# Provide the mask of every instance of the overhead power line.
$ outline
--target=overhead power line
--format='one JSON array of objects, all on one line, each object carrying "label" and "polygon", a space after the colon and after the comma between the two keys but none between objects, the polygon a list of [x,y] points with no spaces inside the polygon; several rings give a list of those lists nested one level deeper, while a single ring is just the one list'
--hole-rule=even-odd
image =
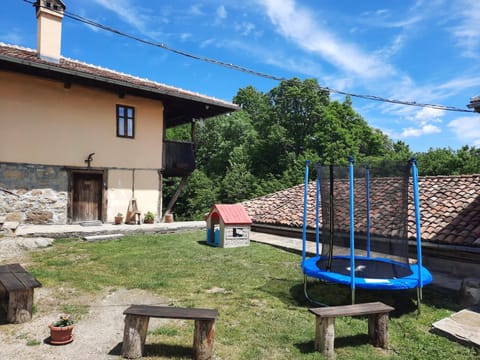
[{"label": "overhead power line", "polygon": [[[156,42],[135,36],[97,22],[64,10],[64,16],[79,22],[134,40],[144,44],[157,47],[182,56],[220,66],[267,79],[278,81],[284,81],[288,80],[287,78],[273,75],[253,70],[242,66],[203,56],[196,55],[188,52],[170,47],[163,43]],[[328,87],[320,86],[321,89],[329,92],[352,97],[381,102],[410,106],[429,108],[448,111],[473,113],[476,111],[446,105],[422,103],[414,101],[409,101],[387,98],[379,96],[353,93],[335,89]],[[30,4],[35,5],[38,3],[31,0],[21,0]]]}]

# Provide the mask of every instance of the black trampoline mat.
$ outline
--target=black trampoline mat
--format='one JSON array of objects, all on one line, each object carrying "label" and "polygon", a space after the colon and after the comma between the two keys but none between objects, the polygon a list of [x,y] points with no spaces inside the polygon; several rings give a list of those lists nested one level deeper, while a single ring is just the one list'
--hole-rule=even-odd
[{"label": "black trampoline mat", "polygon": [[[387,259],[375,259],[355,258],[355,276],[361,278],[384,279],[394,279],[408,276],[412,274],[412,272],[407,264],[397,263]],[[328,271],[348,276],[350,276],[350,258],[340,258],[334,257],[332,260],[330,269],[327,269],[328,263],[328,258],[318,260],[316,264],[319,269],[323,271]]]}]

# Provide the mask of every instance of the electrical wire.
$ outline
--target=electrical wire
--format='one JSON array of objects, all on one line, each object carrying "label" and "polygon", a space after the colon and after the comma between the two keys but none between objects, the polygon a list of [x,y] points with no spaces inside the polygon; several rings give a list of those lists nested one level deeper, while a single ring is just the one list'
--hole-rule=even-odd
[{"label": "electrical wire", "polygon": [[[168,51],[178,55],[220,66],[252,75],[276,81],[287,81],[288,79],[284,77],[269,74],[253,70],[242,66],[203,56],[196,55],[188,52],[170,47],[165,44],[144,39],[124,32],[83,17],[78,15],[64,10],[63,15],[71,19],[127,38],[144,44],[157,47]],[[328,87],[320,86],[320,89],[333,93],[362,99],[401,105],[430,108],[447,111],[474,113],[477,111],[457,107],[437,104],[432,104],[386,98],[379,96],[353,93],[335,89]],[[21,0],[27,3],[31,4],[35,6],[40,6],[37,1],[27,0]]]}]

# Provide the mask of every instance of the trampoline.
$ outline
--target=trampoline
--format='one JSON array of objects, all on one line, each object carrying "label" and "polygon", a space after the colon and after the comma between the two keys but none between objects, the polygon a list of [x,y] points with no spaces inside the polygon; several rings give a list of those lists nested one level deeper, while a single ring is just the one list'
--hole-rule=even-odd
[{"label": "trampoline", "polygon": [[[304,291],[307,299],[320,305],[325,305],[309,297],[307,289],[307,281],[309,277],[332,283],[351,286],[352,305],[355,301],[355,288],[375,290],[400,290],[417,289],[417,305],[421,306],[422,288],[432,282],[432,275],[422,264],[418,179],[418,172],[415,159],[410,160],[407,165],[394,166],[385,164],[375,168],[367,167],[354,167],[353,158],[349,158],[349,167],[315,165],[316,175],[315,190],[309,192],[309,162],[306,161],[304,195],[302,270],[304,274]],[[416,260],[409,260],[408,217],[409,202],[414,211],[414,218],[411,222],[415,227]],[[316,248],[316,255],[307,259],[306,252],[307,222],[312,228],[312,217],[314,221]],[[409,196],[409,186],[413,188],[413,194]],[[309,201],[309,197],[314,197],[314,205]],[[315,209],[313,216],[308,211]]]}]

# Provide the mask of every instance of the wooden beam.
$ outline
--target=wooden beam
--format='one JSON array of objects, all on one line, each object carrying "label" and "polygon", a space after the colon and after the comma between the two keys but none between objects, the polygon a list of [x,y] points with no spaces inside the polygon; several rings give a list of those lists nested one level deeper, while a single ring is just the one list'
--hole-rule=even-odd
[{"label": "wooden beam", "polygon": [[183,176],[181,181],[175,193],[172,197],[172,198],[169,202],[166,208],[163,216],[167,215],[165,214],[170,214],[175,204],[183,189],[187,182],[188,176]]}]

